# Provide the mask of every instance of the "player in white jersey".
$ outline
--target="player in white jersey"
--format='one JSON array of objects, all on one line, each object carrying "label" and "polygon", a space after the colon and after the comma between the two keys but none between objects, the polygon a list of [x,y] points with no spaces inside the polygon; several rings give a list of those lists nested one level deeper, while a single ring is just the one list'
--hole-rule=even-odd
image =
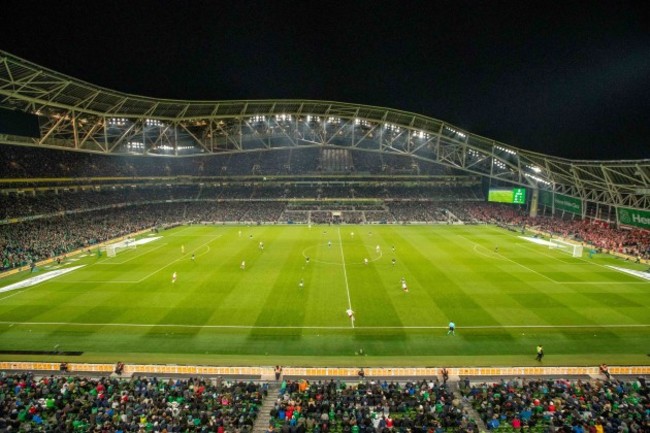
[{"label": "player in white jersey", "polygon": [[177,278],[177,273],[175,272],[173,272],[172,277],[172,284],[174,284],[176,282]]}]

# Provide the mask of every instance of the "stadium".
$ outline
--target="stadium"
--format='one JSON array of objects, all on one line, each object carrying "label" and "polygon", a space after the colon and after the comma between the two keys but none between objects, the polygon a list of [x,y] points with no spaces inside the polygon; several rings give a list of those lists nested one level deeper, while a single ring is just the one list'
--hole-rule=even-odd
[{"label": "stadium", "polygon": [[[271,431],[289,425],[295,407],[262,402],[277,372],[286,380],[280,392],[307,400],[315,394],[346,397],[323,428],[306,410],[301,431],[354,431],[396,427],[403,431],[475,431],[491,422],[497,410],[482,412],[500,388],[522,384],[496,385],[482,401],[468,378],[529,376],[583,378],[642,377],[626,385],[624,392],[647,406],[647,391],[650,294],[650,160],[571,160],[522,149],[472,133],[442,120],[385,107],[310,100],[183,101],[150,98],[102,88],[0,51],[1,187],[0,364],[3,370],[100,375],[89,387],[114,385],[120,394],[127,385],[106,375],[132,375],[201,376],[195,383],[178,378],[177,388],[186,393],[200,387],[212,396],[236,395],[241,417],[221,414],[225,431],[253,430],[256,413],[271,410]],[[346,405],[366,394],[380,404],[391,388],[380,383],[384,380],[410,381],[385,404],[390,426],[363,408],[352,418]],[[304,378],[362,379],[361,385],[336,392],[334,382],[306,388]],[[445,384],[450,376],[480,413],[471,418]],[[531,400],[530,431],[546,431],[548,424]],[[192,431],[217,431],[209,416],[193,414]],[[542,399],[542,406],[567,390],[555,383]],[[424,418],[431,401],[437,401],[444,416]],[[419,397],[425,388],[436,395],[423,410]],[[156,379],[143,379],[132,393],[157,385]],[[617,416],[647,428],[646,418]],[[130,419],[126,432],[146,428]],[[84,432],[90,423],[84,419],[74,426]],[[570,392],[592,397],[593,388]],[[30,386],[49,387],[32,376]],[[308,406],[320,416],[321,402]],[[508,425],[519,417],[506,413]]]}]

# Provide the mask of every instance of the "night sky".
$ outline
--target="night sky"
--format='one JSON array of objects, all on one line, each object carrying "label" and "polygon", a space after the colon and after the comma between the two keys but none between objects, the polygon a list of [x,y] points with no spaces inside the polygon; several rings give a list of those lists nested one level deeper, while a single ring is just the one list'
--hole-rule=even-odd
[{"label": "night sky", "polygon": [[329,2],[239,1],[69,1],[47,2],[28,0],[3,5],[0,48],[32,62],[103,87],[132,94],[171,99],[209,100],[302,98],[374,105],[419,113],[443,120],[469,131],[522,148],[558,156],[581,159],[615,159],[650,158],[650,15],[644,11],[644,2],[566,1],[557,2],[433,1],[333,1]]}]

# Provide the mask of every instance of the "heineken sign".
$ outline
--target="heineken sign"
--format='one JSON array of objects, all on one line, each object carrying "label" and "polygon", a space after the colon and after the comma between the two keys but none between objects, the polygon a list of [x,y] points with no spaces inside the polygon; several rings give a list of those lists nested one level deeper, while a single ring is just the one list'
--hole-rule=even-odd
[{"label": "heineken sign", "polygon": [[641,210],[626,208],[617,208],[617,215],[619,223],[622,224],[646,229],[650,229],[650,212]]},{"label": "heineken sign", "polygon": [[582,203],[581,199],[576,198],[556,193],[554,196],[554,206],[556,211],[560,210],[580,215],[582,214]]}]

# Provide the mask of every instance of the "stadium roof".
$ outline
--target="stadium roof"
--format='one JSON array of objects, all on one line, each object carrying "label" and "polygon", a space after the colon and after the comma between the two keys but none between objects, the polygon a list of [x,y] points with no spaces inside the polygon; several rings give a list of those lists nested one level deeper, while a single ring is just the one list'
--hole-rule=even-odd
[{"label": "stadium roof", "polygon": [[[157,99],[127,94],[99,87],[45,68],[0,50],[0,107],[34,114],[40,117],[40,138],[0,136],[0,143],[52,147],[110,154],[167,154],[171,156],[197,156],[228,152],[238,152],[321,146],[341,147],[354,150],[395,154],[438,163],[504,182],[554,191],[597,203],[650,210],[650,160],[595,161],[571,160],[529,151],[476,135],[443,121],[414,113],[387,108],[327,101],[297,100],[191,101]],[[168,154],[160,150],[171,149]]]}]

